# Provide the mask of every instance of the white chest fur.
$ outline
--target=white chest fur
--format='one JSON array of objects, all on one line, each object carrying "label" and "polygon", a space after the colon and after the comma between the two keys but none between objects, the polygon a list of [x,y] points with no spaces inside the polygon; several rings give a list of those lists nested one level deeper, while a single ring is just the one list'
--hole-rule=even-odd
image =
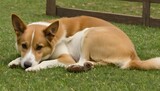
[{"label": "white chest fur", "polygon": [[87,28],[79,32],[77,32],[77,33],[70,37],[65,40],[66,45],[70,54],[74,59],[77,63],[82,55],[82,50],[83,42],[84,38],[88,31],[88,28]]}]

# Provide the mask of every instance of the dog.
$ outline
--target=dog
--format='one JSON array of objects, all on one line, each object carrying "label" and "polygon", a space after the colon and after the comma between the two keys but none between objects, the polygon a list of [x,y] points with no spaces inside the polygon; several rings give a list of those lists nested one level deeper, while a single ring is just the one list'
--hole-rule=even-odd
[{"label": "dog", "polygon": [[160,69],[160,58],[158,57],[150,59],[145,61],[141,61],[136,52],[133,44],[127,35],[121,30],[115,26],[108,22],[100,19],[88,16],[83,16],[68,18],[61,18],[56,20],[52,20],[48,22],[36,22],[26,25],[24,23],[17,15],[13,14],[12,17],[12,22],[16,35],[17,42],[16,43],[17,49],[22,56],[10,62],[8,65],[11,68],[19,65],[27,71],[38,71],[42,69],[51,68],[59,66],[64,67],[71,72],[78,72],[90,70],[92,68],[96,65],[101,65],[114,64],[118,66],[123,69],[132,69],[132,68],[148,70],[149,69]]},{"label": "dog", "polygon": [[62,18],[45,22],[34,22],[27,25],[15,14],[12,14],[12,24],[16,34],[16,47],[19,52],[21,55],[21,57],[19,57],[12,61],[7,65],[12,68],[13,68],[17,66],[20,66],[26,70],[24,71],[33,71],[48,68],[52,67],[61,66],[65,67],[71,64],[75,64],[76,62],[69,53],[68,50],[68,49],[63,41],[64,40],[68,37],[73,35],[77,32],[89,27],[108,26],[115,26],[110,23],[105,21],[97,18],[87,16],[83,16],[68,18]]}]

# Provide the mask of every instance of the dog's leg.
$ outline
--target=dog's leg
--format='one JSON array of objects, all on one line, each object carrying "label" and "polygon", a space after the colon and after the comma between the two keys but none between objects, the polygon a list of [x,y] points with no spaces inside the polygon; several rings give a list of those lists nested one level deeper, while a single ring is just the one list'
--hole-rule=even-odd
[{"label": "dog's leg", "polygon": [[94,63],[90,61],[88,61],[82,57],[81,57],[78,63],[72,64],[67,67],[67,70],[70,72],[79,72],[88,71],[89,70],[93,67]]},{"label": "dog's leg", "polygon": [[8,66],[8,67],[13,68],[14,68],[20,65],[21,57],[20,57],[18,58],[17,58],[9,63]]},{"label": "dog's leg", "polygon": [[44,61],[37,65],[32,67],[27,68],[25,71],[38,71],[44,69],[56,67],[67,67],[67,65],[72,64],[76,63],[75,62],[70,55],[65,54],[61,55],[58,59],[52,60],[50,60]]},{"label": "dog's leg", "polygon": [[65,67],[66,65],[58,61],[58,59],[54,59],[56,60],[50,60],[44,61],[37,65],[32,67],[30,67],[24,70],[27,71],[38,71],[44,69],[56,67],[60,66],[61,67]]}]

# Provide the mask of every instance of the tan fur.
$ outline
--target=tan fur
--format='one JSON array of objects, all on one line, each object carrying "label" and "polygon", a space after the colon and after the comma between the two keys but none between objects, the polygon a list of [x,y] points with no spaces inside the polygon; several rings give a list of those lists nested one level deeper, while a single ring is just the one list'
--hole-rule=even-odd
[{"label": "tan fur", "polygon": [[68,64],[74,64],[75,63],[75,59],[74,61],[73,59],[70,55],[66,54],[62,54],[64,55],[59,56],[59,58],[58,58],[60,62],[70,65]]},{"label": "tan fur", "polygon": [[[111,26],[116,27],[110,23],[100,19],[92,17],[84,16],[81,16],[77,17],[67,18],[63,18],[56,20],[54,20],[48,21],[54,23],[55,21],[59,21],[59,27],[55,37],[56,37],[57,41],[60,40],[60,39],[66,32],[66,37],[67,37],[71,36],[77,32],[82,30],[83,29],[90,27],[106,26]],[[61,60],[63,59],[64,60],[65,58],[66,62],[62,61],[63,62],[67,64],[74,63],[75,63],[75,59],[74,61],[68,54],[68,56],[67,58],[67,54],[63,54],[66,56],[60,56],[59,59]],[[67,62],[69,63],[66,63]]]},{"label": "tan fur", "polygon": [[[65,18],[58,19],[60,23],[59,30],[58,30],[59,32],[66,31],[67,31],[67,35],[66,35],[67,37],[71,36],[77,32],[82,30],[86,28],[92,27],[107,26],[111,26],[115,27],[115,26],[108,22],[101,19],[96,18],[92,17],[84,16],[78,16],[80,17]],[[57,20],[50,20],[52,21],[48,21],[50,22],[54,22]]]},{"label": "tan fur", "polygon": [[119,66],[124,69],[130,68],[143,69],[147,70],[150,69],[160,69],[160,58],[156,58],[144,61],[141,61],[137,55],[134,46],[131,41],[125,33],[119,29],[116,28],[111,26],[112,27],[98,27],[90,28],[88,33],[85,37],[82,50],[83,54],[87,60],[94,62],[94,65],[99,64],[114,64]]}]

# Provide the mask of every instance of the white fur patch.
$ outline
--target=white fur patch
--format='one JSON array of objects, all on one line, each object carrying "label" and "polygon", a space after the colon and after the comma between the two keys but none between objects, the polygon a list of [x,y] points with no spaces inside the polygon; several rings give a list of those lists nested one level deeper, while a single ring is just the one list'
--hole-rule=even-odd
[{"label": "white fur patch", "polygon": [[35,34],[35,29],[32,34],[31,42],[31,46],[32,48],[33,41]]},{"label": "white fur patch", "polygon": [[33,41],[35,34],[35,29],[32,34],[31,43],[31,47],[28,53],[22,58],[21,65],[24,69],[25,68],[24,65],[25,62],[30,62],[32,65],[33,66],[37,65],[38,63],[35,58],[35,56],[32,51],[32,47]]},{"label": "white fur patch", "polygon": [[155,57],[157,58],[152,58],[148,60],[153,60],[154,61],[158,64],[160,64],[160,57]]},{"label": "white fur patch", "polygon": [[28,24],[28,26],[33,25],[39,25],[48,26],[52,23],[44,22],[35,22]]},{"label": "white fur patch", "polygon": [[31,48],[28,53],[23,57],[21,63],[21,67],[25,68],[24,65],[25,62],[29,62],[32,63],[32,66],[38,65],[38,63],[35,58],[34,54],[33,53]]},{"label": "white fur patch", "polygon": [[155,57],[157,58],[153,58],[146,60],[146,62],[148,61],[152,62],[148,65],[154,65],[156,69],[160,69],[160,57]]},{"label": "white fur patch", "polygon": [[65,67],[66,65],[60,62],[56,59],[57,60],[52,60],[44,61],[39,64],[32,67],[27,68],[25,71],[38,71],[44,69],[56,67],[60,66],[61,67]]},{"label": "white fur patch", "polygon": [[66,40],[66,32],[64,32],[63,36],[60,38],[55,47],[56,48],[52,50],[51,57],[52,58],[54,59],[63,54],[69,54],[68,48],[67,47],[65,43],[64,42],[65,38]]},{"label": "white fur patch", "polygon": [[89,29],[90,28],[87,28],[83,30],[79,32],[78,32],[72,36],[68,38],[67,38],[65,42],[68,48],[69,52],[74,59],[75,60],[78,62],[79,61],[81,56],[82,56],[82,47],[85,35],[86,35]]},{"label": "white fur patch", "polygon": [[9,67],[13,66],[14,65],[19,66],[21,61],[21,57],[17,58],[9,63],[8,66]]},{"label": "white fur patch", "polygon": [[68,67],[74,65],[84,66],[84,63],[88,61],[82,57],[78,60],[78,62],[77,63],[69,65]]},{"label": "white fur patch", "polygon": [[51,57],[52,58],[54,59],[59,57],[60,55],[65,54],[69,54],[67,46],[66,47],[65,43],[61,42],[62,43],[57,44],[53,53]]}]

